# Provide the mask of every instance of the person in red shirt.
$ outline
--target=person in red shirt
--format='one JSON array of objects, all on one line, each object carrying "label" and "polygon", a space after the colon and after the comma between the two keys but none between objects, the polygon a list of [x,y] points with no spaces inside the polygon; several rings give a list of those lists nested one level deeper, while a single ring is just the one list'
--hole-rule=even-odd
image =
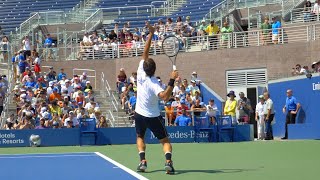
[{"label": "person in red shirt", "polygon": [[183,108],[186,112],[187,116],[190,116],[190,113],[188,111],[189,109],[187,105],[186,104],[185,100],[183,99],[179,101],[181,102],[180,103],[177,108],[177,116],[183,115],[182,114],[182,113]]}]

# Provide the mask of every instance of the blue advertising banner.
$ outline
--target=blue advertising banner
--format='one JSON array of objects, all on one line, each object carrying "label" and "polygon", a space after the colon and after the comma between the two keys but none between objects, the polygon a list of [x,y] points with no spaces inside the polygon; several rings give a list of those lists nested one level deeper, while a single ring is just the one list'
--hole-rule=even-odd
[{"label": "blue advertising banner", "polygon": [[[4,130],[0,131],[0,147],[23,147],[30,146],[29,138],[32,134],[41,136],[41,146],[74,146],[80,144],[80,133],[79,129],[40,129],[38,130]],[[98,145],[116,144],[136,144],[136,137],[135,128],[127,127],[129,128],[106,128],[98,129],[97,142]],[[172,143],[190,143],[194,142],[195,133],[193,127],[167,127],[167,131],[169,135],[170,139]],[[253,141],[253,125],[240,125],[236,127],[234,135],[234,141],[238,142],[241,141]],[[147,131],[145,137],[145,141],[150,144],[155,143],[159,143],[158,139],[149,131]],[[90,144],[94,144],[94,135],[86,135],[81,140],[81,144],[85,145]],[[200,141],[207,142],[209,137],[205,131],[200,134]],[[229,141],[228,135],[226,133],[222,138],[223,141]]]},{"label": "blue advertising banner", "polygon": [[286,101],[286,93],[287,89],[292,89],[294,97],[296,97],[297,101],[301,104],[301,108],[297,115],[296,124],[288,125],[288,135],[289,139],[316,139],[320,138],[320,123],[319,119],[320,115],[319,107],[320,93],[320,77],[315,75],[309,79],[304,76],[286,79],[279,81],[269,82],[269,91],[271,95],[271,99],[273,100],[276,113],[275,114],[276,123],[273,127],[274,136],[283,137],[285,133],[285,123],[286,115],[282,111]]}]

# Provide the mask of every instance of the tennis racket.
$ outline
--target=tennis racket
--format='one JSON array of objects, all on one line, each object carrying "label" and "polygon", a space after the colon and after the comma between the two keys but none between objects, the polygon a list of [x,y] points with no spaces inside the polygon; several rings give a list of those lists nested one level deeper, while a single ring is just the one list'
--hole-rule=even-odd
[{"label": "tennis racket", "polygon": [[177,55],[179,52],[179,39],[177,37],[173,36],[168,36],[163,40],[162,45],[162,49],[164,53],[168,56],[172,63],[173,69],[174,70],[176,70],[176,59]]}]

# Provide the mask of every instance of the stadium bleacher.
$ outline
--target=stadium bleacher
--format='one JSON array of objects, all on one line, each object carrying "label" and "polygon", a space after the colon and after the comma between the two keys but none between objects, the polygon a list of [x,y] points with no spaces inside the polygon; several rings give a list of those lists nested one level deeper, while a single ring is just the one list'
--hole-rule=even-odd
[{"label": "stadium bleacher", "polygon": [[29,18],[31,13],[38,12],[46,11],[63,10],[69,10],[71,9],[81,1],[77,0],[37,0],[6,0],[1,2],[0,3],[0,25],[2,28],[5,34],[9,34],[12,30],[14,32],[16,27],[19,27],[22,22]]}]

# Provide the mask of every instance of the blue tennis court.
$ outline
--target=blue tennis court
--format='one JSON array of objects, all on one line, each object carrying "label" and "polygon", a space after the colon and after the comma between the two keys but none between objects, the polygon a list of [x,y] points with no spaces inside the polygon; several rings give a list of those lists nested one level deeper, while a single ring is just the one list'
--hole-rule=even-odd
[{"label": "blue tennis court", "polygon": [[72,179],[83,180],[103,180],[107,179],[128,180],[134,180],[139,179],[146,180],[146,178],[113,160],[98,152],[93,153],[77,153],[55,154],[35,154],[13,155],[0,155],[1,168],[0,179],[7,180],[19,180],[23,179],[28,180],[58,180],[67,179],[74,180]]}]

